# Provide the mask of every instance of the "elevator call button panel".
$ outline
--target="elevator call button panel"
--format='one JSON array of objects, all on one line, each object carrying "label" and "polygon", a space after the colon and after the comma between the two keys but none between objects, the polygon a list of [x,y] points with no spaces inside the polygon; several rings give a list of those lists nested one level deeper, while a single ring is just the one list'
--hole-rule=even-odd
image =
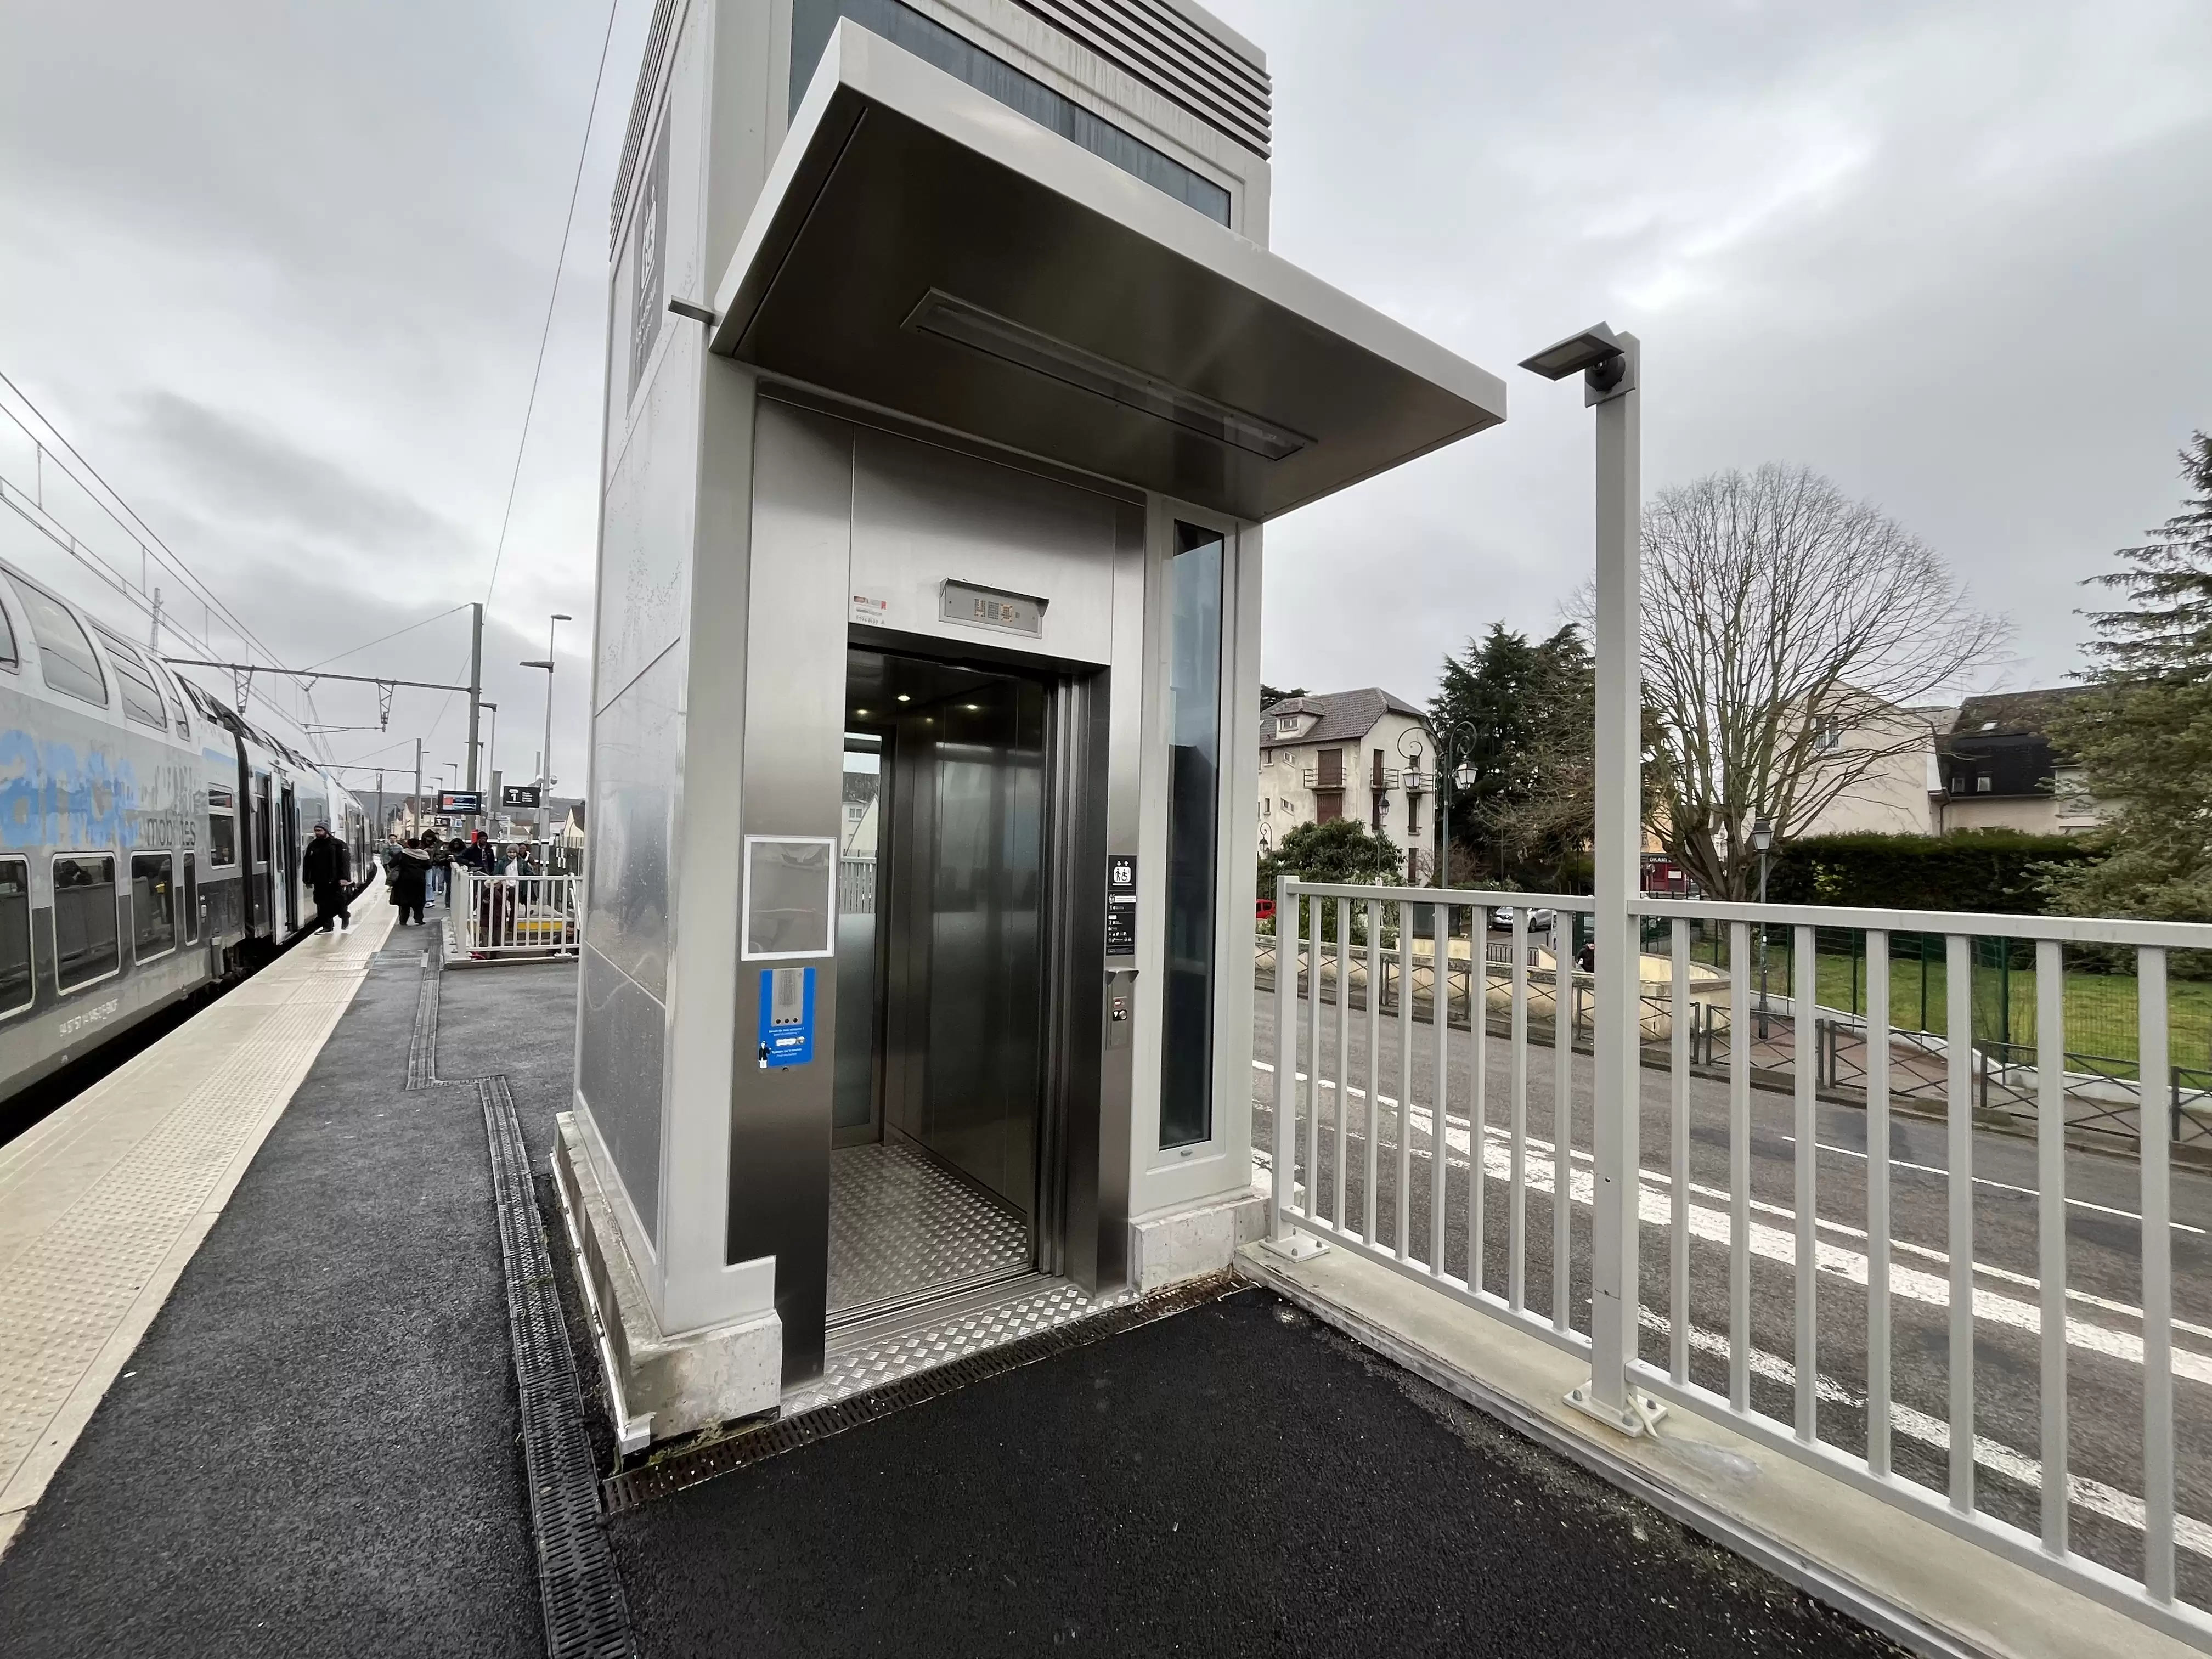
[{"label": "elevator call button panel", "polygon": [[812,967],[763,969],[760,975],[759,1023],[759,1064],[763,1070],[807,1064],[813,1059],[816,971]]}]

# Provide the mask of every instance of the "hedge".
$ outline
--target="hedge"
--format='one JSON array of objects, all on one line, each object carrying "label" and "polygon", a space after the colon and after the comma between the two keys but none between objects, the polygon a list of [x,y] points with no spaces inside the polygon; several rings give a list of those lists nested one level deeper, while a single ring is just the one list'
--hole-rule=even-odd
[{"label": "hedge", "polygon": [[2040,915],[2047,906],[2041,882],[2048,866],[2094,860],[2100,853],[2075,838],[2007,830],[1983,830],[1942,836],[1858,833],[1808,837],[1784,847],[1770,869],[1768,896],[1772,902]]}]

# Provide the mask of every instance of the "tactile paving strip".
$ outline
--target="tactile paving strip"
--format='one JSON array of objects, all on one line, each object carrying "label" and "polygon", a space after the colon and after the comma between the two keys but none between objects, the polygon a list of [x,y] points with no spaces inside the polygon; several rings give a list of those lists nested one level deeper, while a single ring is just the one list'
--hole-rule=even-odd
[{"label": "tactile paving strip", "polygon": [[909,1146],[890,1141],[839,1149],[832,1153],[828,1305],[831,1313],[873,1306],[933,1290],[1022,1272],[1031,1263],[1028,1223],[1019,1213],[994,1201]]}]

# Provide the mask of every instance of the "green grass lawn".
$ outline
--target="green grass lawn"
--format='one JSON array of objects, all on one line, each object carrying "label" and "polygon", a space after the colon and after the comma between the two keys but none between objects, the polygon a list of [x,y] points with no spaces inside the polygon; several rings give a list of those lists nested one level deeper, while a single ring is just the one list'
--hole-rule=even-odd
[{"label": "green grass lawn", "polygon": [[[2131,1075],[2139,1052],[2137,984],[2133,975],[2069,970],[2065,975],[2066,1051],[2121,1062],[2111,1068],[2116,1075]],[[1972,970],[1976,1038],[2033,1045],[2036,1040],[2037,974],[2033,968],[2013,967],[2008,972],[1985,964]],[[1948,1030],[1948,967],[1940,954],[1927,960],[1892,957],[1889,1017],[1896,1030]],[[2172,1064],[2195,1068],[2212,1066],[2212,981],[2168,979],[2169,1055]],[[1862,957],[1823,952],[1817,957],[1818,1001],[1824,1006],[1863,1012],[1867,1006],[1867,964]],[[1768,957],[1771,988],[1779,994],[1790,994],[1793,954],[1777,939]],[[1719,940],[1699,940],[1692,952],[1698,959],[1718,964],[1726,956]]]}]

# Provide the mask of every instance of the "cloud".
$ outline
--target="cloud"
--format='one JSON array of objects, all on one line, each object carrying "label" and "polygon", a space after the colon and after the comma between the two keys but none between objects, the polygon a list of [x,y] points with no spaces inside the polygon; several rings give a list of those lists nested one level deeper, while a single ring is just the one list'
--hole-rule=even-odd
[{"label": "cloud", "polygon": [[2096,9],[1948,0],[1842,8],[1607,0],[1554,9],[1437,3],[1346,9],[1309,0],[1215,0],[1215,9],[1267,50],[1278,100],[1272,246],[1510,380],[1513,416],[1507,425],[1270,526],[1263,664],[1275,683],[1383,685],[1425,696],[1439,657],[1495,617],[1524,629],[1547,629],[1590,566],[1589,426],[1577,398],[1510,370],[1531,349],[1601,316],[1644,338],[1645,489],[1769,459],[1811,465],[1899,518],[1938,548],[1985,606],[2009,611],[2020,626],[2015,682],[2051,684],[2079,664],[2078,582],[2173,504],[2172,450],[2211,415],[2212,343],[2195,324],[2212,246],[2212,10],[2185,0],[2138,0]]},{"label": "cloud", "polygon": [[281,434],[167,389],[149,392],[143,404],[142,430],[149,453],[170,469],[172,491],[204,518],[313,553],[372,557],[394,564],[436,563],[481,552],[471,537],[415,495],[369,478]]}]

